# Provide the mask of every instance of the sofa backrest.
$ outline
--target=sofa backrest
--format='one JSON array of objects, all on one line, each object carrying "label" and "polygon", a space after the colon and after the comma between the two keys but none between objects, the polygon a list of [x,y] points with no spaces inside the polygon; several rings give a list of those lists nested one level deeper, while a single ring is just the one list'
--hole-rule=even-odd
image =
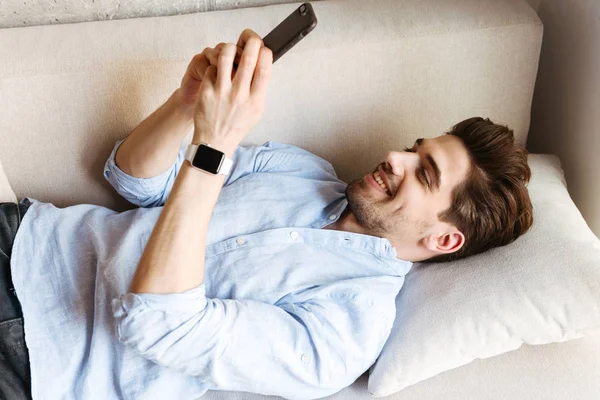
[{"label": "sofa backrest", "polygon": [[[270,140],[298,145],[332,162],[340,178],[347,182],[362,177],[390,151],[412,144],[416,138],[439,136],[463,119],[478,115],[514,129],[518,142],[525,144],[530,121],[530,110],[542,39],[543,27],[535,11],[523,0],[413,0],[345,1],[325,0],[312,3],[319,22],[314,31],[274,64],[264,117],[242,144],[261,144]],[[8,29],[0,30],[0,160],[18,199],[27,196],[61,206],[88,203],[123,210],[133,207],[116,194],[102,176],[102,168],[116,140],[125,136],[168,98],[178,85],[193,55],[220,42],[235,42],[243,28],[252,28],[262,37],[301,4],[297,3],[183,15]],[[191,130],[184,142],[191,141]]]}]

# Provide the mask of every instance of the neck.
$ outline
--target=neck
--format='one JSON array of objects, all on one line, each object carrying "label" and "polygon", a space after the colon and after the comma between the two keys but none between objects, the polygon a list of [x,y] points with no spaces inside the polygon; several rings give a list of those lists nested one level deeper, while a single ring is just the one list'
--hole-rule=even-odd
[{"label": "neck", "polygon": [[347,205],[340,217],[337,221],[322,228],[323,229],[344,231],[356,233],[364,233],[358,224],[354,216],[350,211],[349,207]]},{"label": "neck", "polygon": [[[352,213],[350,212],[349,207],[346,207],[339,219],[335,222],[324,227],[322,229],[343,231],[356,233],[373,235],[367,232],[360,226]],[[424,254],[421,248],[414,249],[414,244],[404,243],[400,241],[390,241],[390,242],[395,248],[397,253],[396,258],[414,262],[421,261],[432,256]]]}]

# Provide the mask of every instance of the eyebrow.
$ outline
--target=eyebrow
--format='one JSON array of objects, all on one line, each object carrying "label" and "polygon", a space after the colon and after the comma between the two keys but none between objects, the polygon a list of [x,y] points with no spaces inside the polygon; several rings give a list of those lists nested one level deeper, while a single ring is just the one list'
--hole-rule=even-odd
[{"label": "eyebrow", "polygon": [[[433,158],[429,153],[426,153],[425,156],[427,160],[431,166],[433,170],[433,178],[434,182],[433,182],[437,190],[439,190],[441,183],[441,172],[436,162]],[[416,140],[416,142],[417,148],[422,145],[424,138],[420,138]]]}]

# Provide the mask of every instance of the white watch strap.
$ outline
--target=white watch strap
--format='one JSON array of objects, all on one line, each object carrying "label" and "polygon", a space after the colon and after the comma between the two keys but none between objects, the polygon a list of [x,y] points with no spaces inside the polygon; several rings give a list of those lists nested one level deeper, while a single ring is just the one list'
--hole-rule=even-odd
[{"label": "white watch strap", "polygon": [[[228,175],[233,163],[233,160],[225,155],[220,169],[218,174]],[[192,163],[194,157],[197,149],[199,145],[193,144],[189,144],[186,151],[185,155],[185,159]],[[209,147],[213,147],[206,143],[201,143]]]},{"label": "white watch strap", "polygon": [[223,175],[227,176],[231,169],[233,162],[233,160],[225,155],[225,157],[223,160],[219,174],[223,174]]}]

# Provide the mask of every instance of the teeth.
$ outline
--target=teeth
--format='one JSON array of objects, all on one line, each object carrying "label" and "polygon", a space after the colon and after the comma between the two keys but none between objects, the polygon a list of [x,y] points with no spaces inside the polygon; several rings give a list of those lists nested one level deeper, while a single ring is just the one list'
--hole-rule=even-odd
[{"label": "teeth", "polygon": [[387,194],[391,196],[391,192],[386,186],[384,182],[378,172],[375,172],[373,175],[376,181],[385,192],[386,190]]}]

